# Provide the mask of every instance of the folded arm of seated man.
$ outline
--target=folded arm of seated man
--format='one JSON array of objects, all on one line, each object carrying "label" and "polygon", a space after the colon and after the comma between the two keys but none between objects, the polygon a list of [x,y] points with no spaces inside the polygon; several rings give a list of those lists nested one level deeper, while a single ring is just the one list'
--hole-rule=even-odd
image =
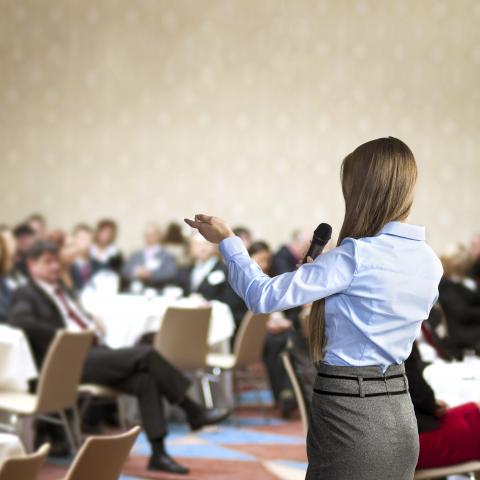
[{"label": "folded arm of seated man", "polygon": [[[185,412],[190,426],[195,429],[218,422],[228,416],[229,412],[223,409],[207,409],[194,402],[186,394],[190,384],[186,377],[151,347],[143,346],[119,349],[113,349],[96,344],[92,346],[87,354],[82,375],[82,382],[102,384],[137,396],[143,423],[148,438],[152,446],[152,454],[149,464],[149,469],[181,473],[187,473],[187,469],[176,463],[165,451],[164,440],[167,433],[166,422],[163,409],[163,397],[167,398],[169,402],[179,405]],[[9,314],[9,323],[25,330],[39,367],[42,363],[56,330],[65,328],[72,331],[77,331],[93,326],[91,321],[60,283],[60,260],[57,246],[50,241],[40,240],[33,245],[28,253],[28,266],[31,278],[29,283],[15,292]]]}]

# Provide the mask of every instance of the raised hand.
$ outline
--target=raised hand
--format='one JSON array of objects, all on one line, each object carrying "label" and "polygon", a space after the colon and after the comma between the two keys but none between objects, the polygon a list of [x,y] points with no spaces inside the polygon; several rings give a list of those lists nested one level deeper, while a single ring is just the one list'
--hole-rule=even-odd
[{"label": "raised hand", "polygon": [[184,220],[191,228],[196,228],[205,239],[213,243],[218,243],[228,237],[235,235],[227,223],[221,219],[217,217],[200,214],[196,214],[193,220],[185,218]]}]

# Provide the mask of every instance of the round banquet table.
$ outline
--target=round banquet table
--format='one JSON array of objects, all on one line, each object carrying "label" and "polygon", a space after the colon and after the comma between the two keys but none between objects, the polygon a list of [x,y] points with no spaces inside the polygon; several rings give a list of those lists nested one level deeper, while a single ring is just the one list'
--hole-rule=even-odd
[{"label": "round banquet table", "polygon": [[18,436],[12,434],[0,433],[0,469],[5,460],[12,457],[16,457],[20,456],[25,455],[25,451],[20,439]]},{"label": "round banquet table", "polygon": [[448,363],[442,360],[437,360],[433,363],[425,368],[424,373],[424,377],[430,385],[434,391],[436,398],[446,401],[450,407],[452,407],[472,401],[480,402],[480,358],[476,357],[462,362],[456,362]]},{"label": "round banquet table", "polygon": [[[160,326],[168,307],[193,308],[205,305],[205,300],[195,297],[190,297],[178,299],[174,299],[168,296],[151,296],[130,294],[98,293],[90,291],[85,291],[81,298],[82,305],[87,311],[101,319],[105,326],[105,332],[104,343],[113,348],[117,348],[133,346],[144,334],[157,331]],[[208,342],[210,346],[216,345],[226,341],[233,335],[235,327],[233,316],[228,305],[218,301],[211,301],[212,312]]]},{"label": "round banquet table", "polygon": [[38,373],[31,351],[29,344],[23,331],[6,325],[0,325],[0,391],[19,391],[23,392],[28,391],[28,381],[37,377]]}]

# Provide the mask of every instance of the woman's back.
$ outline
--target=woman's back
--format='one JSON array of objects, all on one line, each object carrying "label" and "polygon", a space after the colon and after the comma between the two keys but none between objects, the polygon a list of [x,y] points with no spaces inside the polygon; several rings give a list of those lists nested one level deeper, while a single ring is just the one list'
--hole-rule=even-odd
[{"label": "woman's back", "polygon": [[349,242],[353,244],[355,270],[349,287],[327,298],[325,308],[325,318],[327,342],[323,362],[338,365],[381,365],[385,368],[392,363],[400,363],[408,357],[413,342],[419,331],[422,321],[428,317],[430,310],[438,295],[438,283],[443,272],[440,261],[433,251],[425,242],[425,227],[392,221],[388,223],[376,236],[354,240],[349,238],[342,241],[342,246]]}]

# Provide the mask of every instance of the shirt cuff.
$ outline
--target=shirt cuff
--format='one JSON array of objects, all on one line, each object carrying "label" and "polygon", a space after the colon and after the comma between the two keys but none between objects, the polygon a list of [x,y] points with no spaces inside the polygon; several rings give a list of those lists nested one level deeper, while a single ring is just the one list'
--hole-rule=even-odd
[{"label": "shirt cuff", "polygon": [[248,256],[248,251],[247,251],[243,242],[240,237],[236,236],[231,236],[222,240],[219,244],[219,248],[220,252],[226,263],[231,259],[234,255],[243,253]]}]

